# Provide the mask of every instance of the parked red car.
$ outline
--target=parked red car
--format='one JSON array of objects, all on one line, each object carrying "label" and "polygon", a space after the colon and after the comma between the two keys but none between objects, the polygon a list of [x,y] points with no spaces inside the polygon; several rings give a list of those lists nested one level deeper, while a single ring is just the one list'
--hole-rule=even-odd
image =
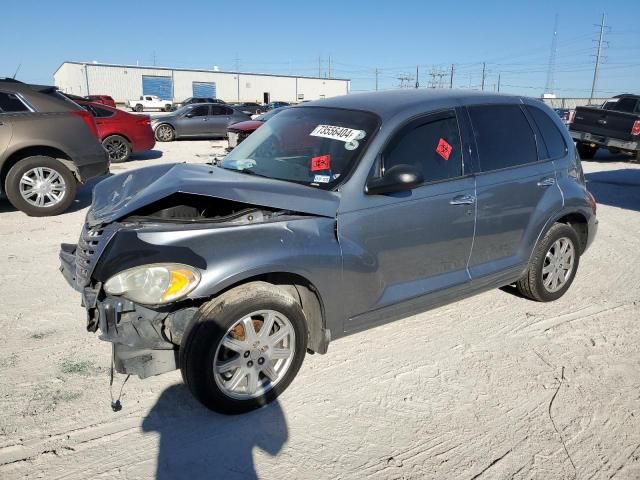
[{"label": "parked red car", "polygon": [[130,154],[150,150],[155,146],[155,139],[150,124],[150,117],[146,115],[131,114],[102,104],[98,104],[86,101],[74,100],[94,115],[100,141],[108,152],[111,162],[116,163],[123,162],[129,159]]},{"label": "parked red car", "polygon": [[227,136],[229,145],[229,149],[233,149],[253,132],[263,125],[263,123],[285,109],[290,107],[284,107],[273,109],[268,112],[258,116],[254,119],[240,122],[230,125],[227,129]]},{"label": "parked red car", "polygon": [[114,100],[111,96],[103,95],[89,95],[85,98],[93,103],[97,103],[109,106],[115,108],[116,108],[116,104]]}]

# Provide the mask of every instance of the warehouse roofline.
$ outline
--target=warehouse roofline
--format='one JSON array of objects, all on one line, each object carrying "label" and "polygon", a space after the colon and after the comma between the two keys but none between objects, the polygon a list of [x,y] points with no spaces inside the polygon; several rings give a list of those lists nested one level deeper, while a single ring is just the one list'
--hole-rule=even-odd
[{"label": "warehouse roofline", "polygon": [[230,74],[235,75],[254,75],[274,77],[299,78],[321,80],[351,81],[349,79],[343,78],[310,76],[298,75],[292,75],[265,73],[231,71],[227,71],[208,69],[184,68],[134,65],[105,63],[74,61],[63,61],[53,74],[54,75],[66,64],[86,65],[93,66],[115,67],[135,69],[150,69],[172,71],[199,72],[210,73]]}]

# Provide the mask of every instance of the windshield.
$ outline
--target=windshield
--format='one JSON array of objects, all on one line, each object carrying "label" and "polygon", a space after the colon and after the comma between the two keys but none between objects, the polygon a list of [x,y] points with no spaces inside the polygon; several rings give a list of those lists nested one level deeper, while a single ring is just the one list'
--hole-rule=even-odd
[{"label": "windshield", "polygon": [[288,108],[266,123],[236,147],[219,165],[220,167],[271,178],[294,182],[328,190],[334,188],[348,175],[367,146],[378,127],[378,120],[376,116],[367,112],[317,107]]}]

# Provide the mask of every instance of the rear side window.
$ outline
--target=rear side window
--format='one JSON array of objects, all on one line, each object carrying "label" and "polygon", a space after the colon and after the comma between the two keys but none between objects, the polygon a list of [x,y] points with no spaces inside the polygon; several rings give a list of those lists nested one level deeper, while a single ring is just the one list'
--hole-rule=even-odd
[{"label": "rear side window", "polygon": [[10,93],[0,92],[0,113],[7,113],[28,112],[29,108],[14,94]]},{"label": "rear side window", "polygon": [[456,117],[452,115],[451,117],[440,118],[411,125],[399,133],[397,137],[393,139],[386,150],[383,159],[385,171],[396,165],[405,164],[413,166],[422,172],[425,182],[434,182],[462,176],[462,161],[460,137]]},{"label": "rear side window", "polygon": [[545,145],[546,145],[549,158],[556,158],[566,155],[567,149],[563,136],[556,125],[542,109],[532,106],[527,106],[528,111],[532,116],[542,135]]},{"label": "rear side window", "polygon": [[85,107],[94,117],[99,118],[105,118],[113,116],[115,114],[112,111],[98,107],[94,105],[85,105]]},{"label": "rear side window", "polygon": [[472,122],[477,145],[481,171],[485,172],[537,162],[537,149],[533,131],[524,113],[518,105],[486,105],[469,107],[469,112]]}]

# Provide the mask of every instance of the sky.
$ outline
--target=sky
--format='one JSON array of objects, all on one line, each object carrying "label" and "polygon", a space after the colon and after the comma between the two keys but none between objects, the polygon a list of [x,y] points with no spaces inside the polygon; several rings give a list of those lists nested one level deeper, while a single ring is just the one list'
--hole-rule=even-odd
[{"label": "sky", "polygon": [[0,77],[11,76],[30,83],[53,83],[53,72],[66,60],[179,67],[212,68],[216,65],[222,70],[315,76],[320,75],[352,79],[352,92],[375,90],[377,68],[379,90],[397,88],[402,84],[415,86],[417,67],[419,87],[429,87],[436,78],[448,87],[451,64],[454,69],[454,88],[480,88],[485,62],[485,89],[513,93],[539,97],[545,89],[556,14],[558,25],[554,90],[557,96],[589,97],[601,16],[606,13],[605,45],[596,96],[607,97],[621,92],[640,92],[640,23],[635,15],[629,15],[629,0],[536,1],[381,1],[342,0],[302,1],[164,1],[111,0],[103,2],[60,0],[53,2],[29,0],[3,0],[0,9]]}]

